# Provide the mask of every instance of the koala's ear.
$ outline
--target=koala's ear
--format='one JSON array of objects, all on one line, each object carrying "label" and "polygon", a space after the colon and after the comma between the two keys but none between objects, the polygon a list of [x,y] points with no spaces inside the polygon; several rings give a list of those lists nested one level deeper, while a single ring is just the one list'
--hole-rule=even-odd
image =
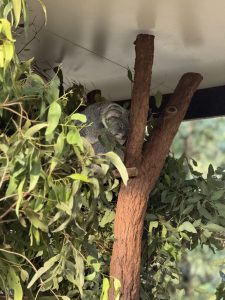
[{"label": "koala's ear", "polygon": [[113,117],[120,118],[122,116],[123,112],[123,108],[119,105],[115,103],[110,103],[104,108],[103,113],[106,119],[111,118],[109,117]]}]

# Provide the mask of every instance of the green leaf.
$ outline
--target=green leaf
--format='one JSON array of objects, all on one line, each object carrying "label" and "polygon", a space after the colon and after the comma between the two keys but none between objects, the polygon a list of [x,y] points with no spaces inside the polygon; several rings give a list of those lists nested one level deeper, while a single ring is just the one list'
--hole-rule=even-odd
[{"label": "green leaf", "polygon": [[17,27],[19,23],[20,19],[21,9],[21,0],[12,0],[13,8],[15,19],[15,27]]},{"label": "green leaf", "polygon": [[215,206],[218,211],[218,214],[223,217],[225,216],[225,204],[223,204],[219,202],[215,203]]},{"label": "green leaf", "polygon": [[29,25],[28,22],[28,17],[27,13],[26,0],[22,0],[22,9],[23,13],[24,27],[25,32],[27,32],[28,26]]},{"label": "green leaf", "polygon": [[225,228],[217,224],[213,223],[209,223],[203,227],[212,232],[225,232]]},{"label": "green leaf", "polygon": [[120,293],[121,285],[120,281],[116,278],[115,277],[114,281],[115,297],[116,295],[115,300],[119,300],[120,298]]},{"label": "green leaf", "polygon": [[96,276],[96,272],[94,272],[90,274],[86,276],[85,275],[85,280],[89,281],[93,281],[94,280]]},{"label": "green leaf", "polygon": [[40,3],[42,7],[43,13],[44,11],[45,23],[45,27],[47,23],[47,10],[45,5],[42,0],[38,0]]},{"label": "green leaf", "polygon": [[76,174],[69,175],[68,177],[73,179],[74,180],[79,180],[83,182],[90,183],[90,180],[87,175],[75,173]]},{"label": "green leaf", "polygon": [[187,231],[193,233],[197,233],[197,232],[194,226],[190,222],[186,221],[185,222],[181,224],[178,228],[178,231],[182,232],[183,231]]},{"label": "green leaf", "polygon": [[23,197],[23,187],[25,182],[25,178],[23,178],[19,184],[18,187],[18,197],[15,210],[17,217],[19,217],[19,211],[20,205],[22,201]]},{"label": "green leaf", "polygon": [[52,134],[58,125],[61,115],[61,107],[57,102],[53,102],[50,106],[49,108],[48,115],[48,126],[45,133],[46,136]]},{"label": "green leaf", "polygon": [[17,184],[15,178],[12,176],[10,176],[10,178],[8,186],[6,192],[6,196],[12,195],[16,190],[17,186]]},{"label": "green leaf", "polygon": [[165,238],[167,236],[167,232],[168,232],[166,227],[163,225],[162,230],[162,235],[161,233],[162,238]]},{"label": "green leaf", "polygon": [[90,255],[87,257],[87,261],[90,266],[95,270],[95,272],[99,273],[101,266],[101,265],[97,260],[97,259]]},{"label": "green leaf", "polygon": [[70,118],[72,120],[81,121],[79,122],[86,123],[87,122],[87,118],[86,115],[78,113],[75,113],[71,115]]},{"label": "green leaf", "polygon": [[76,174],[69,175],[68,177],[73,179],[74,180],[78,180],[92,185],[93,195],[94,193],[94,198],[97,198],[100,192],[100,189],[98,180],[95,178],[88,178],[88,176],[84,174],[80,174],[74,173]]},{"label": "green leaf", "polygon": [[207,178],[209,178],[213,176],[214,174],[214,169],[211,163],[208,168]]},{"label": "green leaf", "polygon": [[21,280],[24,282],[28,280],[29,279],[29,275],[27,271],[23,269],[21,269],[20,274]]},{"label": "green leaf", "polygon": [[41,124],[37,124],[31,127],[26,131],[24,135],[26,139],[27,138],[31,138],[34,134],[38,132],[43,128],[48,126],[48,124],[46,123],[39,123]]},{"label": "green leaf", "polygon": [[9,147],[5,144],[0,144],[0,151],[1,151],[6,154],[8,151]]},{"label": "green leaf", "polygon": [[59,232],[65,229],[71,220],[71,218],[66,219],[63,223],[61,223],[59,227],[58,226],[55,230],[51,231],[54,233]]},{"label": "green leaf", "polygon": [[60,211],[58,211],[50,220],[48,224],[48,226],[52,225],[52,224],[58,220],[59,220],[63,213]]},{"label": "green leaf", "polygon": [[128,67],[127,72],[127,76],[129,80],[133,83],[134,81],[133,80],[133,76],[132,72]]},{"label": "green leaf", "polygon": [[14,299],[17,300],[22,300],[23,298],[23,292],[19,277],[16,273],[14,269],[15,268],[9,267],[7,274],[8,287],[12,289],[13,289],[14,293]]},{"label": "green leaf", "polygon": [[100,300],[108,300],[108,293],[110,286],[109,279],[105,277],[104,276],[102,286],[102,290]]},{"label": "green leaf", "polygon": [[36,154],[37,155],[33,156],[32,164],[30,174],[30,182],[28,192],[32,191],[34,189],[38,182],[41,172],[41,164],[39,156],[38,158],[38,153],[35,152]]},{"label": "green leaf", "polygon": [[162,93],[160,91],[156,91],[158,92],[156,93],[154,99],[155,97],[155,103],[157,108],[159,108],[160,107],[162,103],[162,101],[163,97],[162,99]]},{"label": "green leaf", "polygon": [[51,160],[49,171],[49,175],[51,175],[57,165],[59,161],[60,160],[55,157],[54,156]]},{"label": "green leaf", "polygon": [[13,57],[14,53],[14,47],[13,43],[9,41],[5,41],[3,45],[2,46],[4,57],[4,68],[5,70],[8,66]]},{"label": "green leaf", "polygon": [[149,225],[149,233],[153,234],[152,233],[153,228],[158,228],[159,222],[157,221],[151,221]]},{"label": "green leaf", "polygon": [[170,176],[169,178],[168,174],[165,174],[164,176],[165,180],[168,185],[169,187],[171,183]]},{"label": "green leaf", "polygon": [[192,161],[192,162],[195,167],[199,166],[198,165],[197,160],[196,162],[193,158]]},{"label": "green leaf", "polygon": [[[40,243],[40,233],[38,229],[37,229],[33,226],[31,227],[32,233],[31,233],[35,239],[37,245],[41,244]],[[32,243],[31,244],[32,246]]]},{"label": "green leaf", "polygon": [[200,203],[198,203],[197,206],[197,208],[199,212],[200,216],[204,216],[206,219],[211,220],[212,218],[212,216],[205,207],[200,205]]},{"label": "green leaf", "polygon": [[214,191],[211,197],[211,200],[216,201],[223,197],[224,197],[224,195],[225,191],[223,190],[216,190],[218,191]]},{"label": "green leaf", "polygon": [[74,128],[75,129],[70,129],[68,133],[67,134],[66,139],[68,144],[82,144],[82,140],[78,130]]},{"label": "green leaf", "polygon": [[61,132],[57,139],[57,141],[55,145],[54,146],[55,156],[59,157],[62,154],[64,147],[65,136],[63,132]]},{"label": "green leaf", "polygon": [[195,207],[194,204],[190,204],[192,205],[188,205],[181,213],[183,215],[189,215],[189,214],[193,209]]},{"label": "green leaf", "polygon": [[201,219],[197,219],[199,220],[195,220],[193,224],[193,225],[195,228],[200,226],[201,224]]},{"label": "green leaf", "polygon": [[191,204],[194,203],[192,204],[197,203],[202,199],[202,195],[196,194],[194,194],[194,195],[187,199],[187,202]]},{"label": "green leaf", "polygon": [[36,213],[29,208],[28,207],[25,211],[26,214],[31,223],[35,228],[40,229],[45,232],[48,232],[48,227],[44,222],[40,220],[40,218],[39,214]]},{"label": "green leaf", "polygon": [[115,212],[110,210],[107,210],[104,215],[100,222],[99,221],[99,226],[103,228],[104,228],[106,224],[110,223],[114,220],[115,216]]},{"label": "green leaf", "polygon": [[6,39],[12,40],[11,25],[9,21],[7,19],[1,18],[0,21],[0,32],[6,37],[8,38]]},{"label": "green leaf", "polygon": [[83,293],[84,277],[84,263],[83,259],[80,254],[76,251],[73,251],[74,256],[76,264],[76,284],[78,288],[81,295],[82,297]]},{"label": "green leaf", "polygon": [[120,174],[124,184],[127,185],[128,179],[129,179],[128,176],[127,170],[123,163],[121,159],[116,153],[112,152],[109,152],[104,154],[117,169]]},{"label": "green leaf", "polygon": [[8,19],[7,16],[8,18],[8,15],[12,9],[12,3],[10,2],[4,7],[3,16],[5,19]]},{"label": "green leaf", "polygon": [[95,178],[89,178],[90,184],[92,184],[92,189],[94,196],[94,198],[97,198],[98,197],[100,192],[100,188],[98,180]]},{"label": "green leaf", "polygon": [[58,254],[52,257],[44,263],[44,266],[39,269],[35,274],[29,283],[27,287],[28,289],[32,287],[35,282],[45,273],[51,268],[52,268],[54,264],[58,262],[60,258],[60,254]]}]

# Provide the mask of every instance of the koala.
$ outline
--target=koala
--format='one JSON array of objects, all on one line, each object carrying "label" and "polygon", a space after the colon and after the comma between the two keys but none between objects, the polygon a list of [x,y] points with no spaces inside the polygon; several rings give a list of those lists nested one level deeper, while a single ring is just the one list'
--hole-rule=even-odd
[{"label": "koala", "polygon": [[85,108],[82,112],[87,118],[87,123],[91,125],[84,128],[80,131],[81,136],[85,137],[91,144],[96,154],[101,153],[105,153],[109,151],[115,151],[123,159],[123,152],[121,149],[127,140],[128,133],[129,127],[129,112],[118,104],[111,102],[99,102],[90,105]]}]

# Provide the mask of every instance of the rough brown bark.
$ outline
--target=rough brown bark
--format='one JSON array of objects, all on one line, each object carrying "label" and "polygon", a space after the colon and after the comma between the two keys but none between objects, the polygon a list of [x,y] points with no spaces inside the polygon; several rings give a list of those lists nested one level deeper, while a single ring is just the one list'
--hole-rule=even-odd
[{"label": "rough brown bark", "polygon": [[130,130],[126,146],[125,163],[127,167],[135,167],[139,165],[141,157],[142,147],[143,142],[145,133],[145,128],[148,114],[149,104],[149,99],[151,78],[153,61],[154,51],[154,36],[145,34],[139,34],[135,42],[135,49],[136,53],[134,82],[133,87],[132,94],[132,98],[130,112]]},{"label": "rough brown bark", "polygon": [[[142,153],[143,139],[143,131],[146,124],[150,82],[153,53],[153,44],[154,38],[144,35],[137,38],[136,47],[135,79],[142,78],[134,87],[135,90],[132,95],[132,112],[130,118],[130,136],[128,140],[126,156],[126,163],[128,167],[136,165],[138,172],[138,176],[129,180],[127,186],[122,185],[120,190],[117,204],[114,231],[114,243],[110,266],[110,277],[120,279],[121,287],[120,300],[139,300],[140,274],[141,244],[144,218],[149,194],[153,188],[162,168],[170,147],[171,143],[186,112],[193,94],[197,88],[202,79],[201,74],[192,73],[188,73],[183,76],[177,86],[174,93],[162,114],[158,120],[157,125],[151,134],[151,138],[144,146]],[[142,66],[142,68],[138,65],[143,63],[143,53],[141,49],[144,51],[150,51],[151,55],[147,54],[148,58]],[[109,299],[114,300],[115,296],[113,283],[109,293]]]}]

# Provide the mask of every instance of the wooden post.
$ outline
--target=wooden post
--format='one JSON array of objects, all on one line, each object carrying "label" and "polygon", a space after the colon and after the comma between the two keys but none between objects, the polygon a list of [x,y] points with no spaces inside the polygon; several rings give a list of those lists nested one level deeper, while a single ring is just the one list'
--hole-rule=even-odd
[{"label": "wooden post", "polygon": [[151,134],[151,137],[143,148],[144,132],[146,124],[149,104],[149,95],[154,47],[154,37],[142,34],[137,36],[136,45],[136,50],[135,73],[131,107],[130,122],[130,130],[127,145],[125,161],[127,167],[136,167],[138,171],[137,177],[129,179],[127,186],[122,185],[119,193],[116,211],[114,230],[114,240],[113,249],[110,266],[111,286],[109,293],[109,300],[115,300],[115,292],[113,284],[113,278],[119,279],[121,283],[121,287],[120,300],[139,300],[140,280],[141,246],[144,219],[149,195],[153,188],[159,176],[169,151],[170,146],[180,124],[184,117],[192,97],[202,79],[202,75],[195,73],[190,73],[184,74],[180,80],[174,93],[166,107],[159,118],[156,126]]}]

